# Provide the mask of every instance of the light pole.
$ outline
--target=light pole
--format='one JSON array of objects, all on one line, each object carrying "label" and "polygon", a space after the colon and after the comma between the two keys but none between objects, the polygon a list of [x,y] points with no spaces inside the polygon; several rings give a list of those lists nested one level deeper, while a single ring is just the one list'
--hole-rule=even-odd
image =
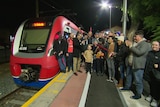
[{"label": "light pole", "polygon": [[127,23],[126,25],[127,21],[127,0],[123,0],[123,9],[124,7],[123,16],[123,33],[125,37],[126,35],[126,29]]},{"label": "light pole", "polygon": [[112,18],[112,16],[111,11],[112,13],[111,8],[112,8],[110,4],[108,7],[109,7],[110,14],[109,12],[110,16],[109,21],[109,29],[111,30]]}]

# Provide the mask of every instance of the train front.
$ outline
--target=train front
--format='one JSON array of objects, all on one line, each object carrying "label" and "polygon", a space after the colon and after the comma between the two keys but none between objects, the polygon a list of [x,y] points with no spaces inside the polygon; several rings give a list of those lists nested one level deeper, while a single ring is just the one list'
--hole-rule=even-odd
[{"label": "train front", "polygon": [[31,19],[33,20],[28,20],[21,24],[16,33],[14,41],[12,47],[12,52],[10,58],[10,67],[11,73],[15,83],[19,86],[23,86],[35,88],[41,88],[49,82],[59,71],[59,67],[56,59],[54,55],[50,54],[52,53],[52,45],[51,43],[49,44],[50,39],[53,39],[52,34],[53,19]]}]

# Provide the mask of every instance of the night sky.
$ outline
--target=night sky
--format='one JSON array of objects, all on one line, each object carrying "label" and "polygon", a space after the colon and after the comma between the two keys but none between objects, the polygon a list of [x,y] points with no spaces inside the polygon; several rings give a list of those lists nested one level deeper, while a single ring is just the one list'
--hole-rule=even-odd
[{"label": "night sky", "polygon": [[[101,8],[97,5],[102,1],[100,0],[39,0],[39,12],[40,10],[39,16],[53,16],[59,13],[63,14],[72,21],[79,26],[82,26],[85,31],[88,31],[91,26],[95,32],[96,31],[100,30],[100,31],[109,27],[109,10],[101,10]],[[23,21],[28,18],[34,17],[36,16],[36,12],[35,0],[6,0],[2,1],[2,0],[0,2],[0,28],[5,28],[9,29],[14,32],[18,27],[21,23]],[[116,26],[115,25],[121,26],[123,24],[120,22],[122,15],[122,13],[120,9],[116,8],[112,8],[112,26]],[[119,2],[123,0],[110,0],[109,3],[113,5],[121,5]]]}]

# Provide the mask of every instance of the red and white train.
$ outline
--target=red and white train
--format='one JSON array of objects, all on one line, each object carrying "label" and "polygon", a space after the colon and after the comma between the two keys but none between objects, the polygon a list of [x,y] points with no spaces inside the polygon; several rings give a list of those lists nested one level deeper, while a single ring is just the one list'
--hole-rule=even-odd
[{"label": "red and white train", "polygon": [[75,34],[80,31],[79,27],[78,27],[72,22],[63,16],[58,16],[56,17],[46,17],[29,19],[23,22],[19,27],[15,35],[15,36],[11,50],[10,63],[10,67],[11,73],[15,83],[19,86],[23,86],[35,88],[41,88],[45,85],[53,78],[59,73],[59,66],[57,60],[55,56],[52,52],[54,43],[55,36],[59,31],[65,37],[67,37],[71,32]]}]

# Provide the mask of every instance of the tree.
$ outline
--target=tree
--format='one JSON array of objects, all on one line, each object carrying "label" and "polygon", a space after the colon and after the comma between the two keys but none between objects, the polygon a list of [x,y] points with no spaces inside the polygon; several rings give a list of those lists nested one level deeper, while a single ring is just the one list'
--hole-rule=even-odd
[{"label": "tree", "polygon": [[131,24],[128,34],[128,38],[130,39],[132,38],[134,33],[138,28],[141,22],[143,24],[143,28],[145,31],[146,29],[148,33],[149,32],[153,34],[151,37],[154,39],[152,40],[160,40],[160,37],[158,37],[160,33],[160,24],[159,26],[160,20],[160,14],[158,13],[160,10],[160,6],[159,8],[160,2],[159,0],[129,0],[128,3],[129,3],[128,6],[128,13],[131,18]]},{"label": "tree", "polygon": [[153,35],[151,36],[152,38],[152,40],[156,40],[160,41],[160,15],[159,13],[160,9],[159,4],[160,6],[160,1],[158,0],[142,0],[145,1],[146,11],[149,11],[146,13],[148,13],[144,18],[144,22],[143,20],[144,25],[144,29],[147,29],[150,33],[151,31]]}]

